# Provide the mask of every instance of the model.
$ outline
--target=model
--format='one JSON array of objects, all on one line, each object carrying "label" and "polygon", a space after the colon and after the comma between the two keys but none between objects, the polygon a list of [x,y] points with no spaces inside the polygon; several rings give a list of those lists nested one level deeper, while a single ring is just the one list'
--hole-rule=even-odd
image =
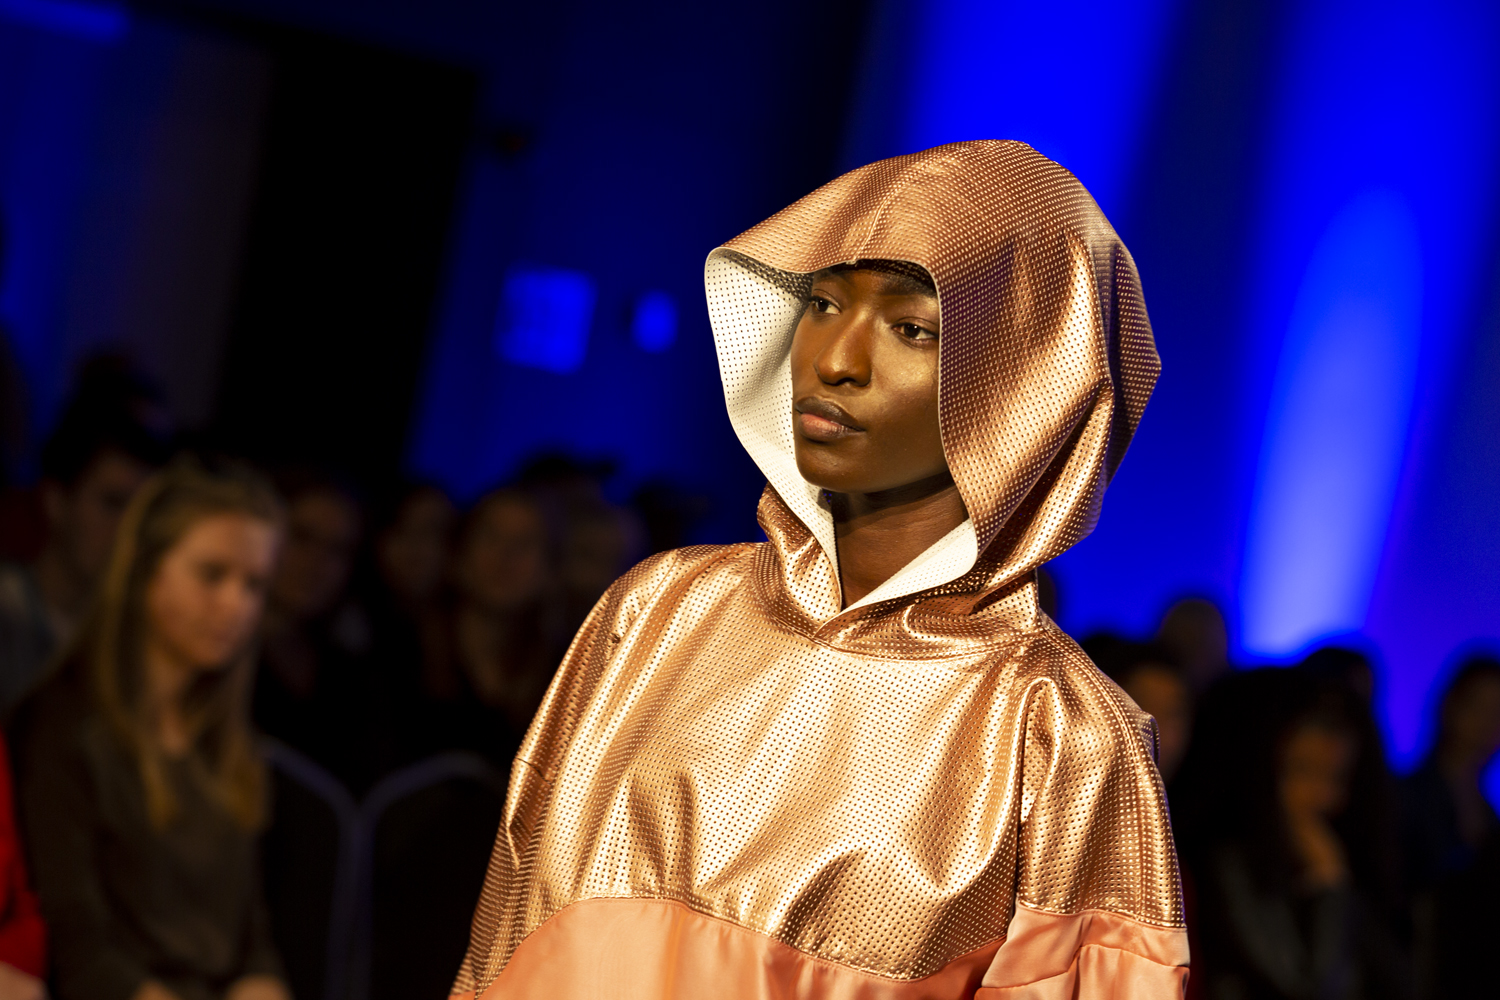
[{"label": "model", "polygon": [[1177,868],[1150,722],[1038,608],[1035,569],[1088,534],[1159,371],[1134,265],[1105,218],[1073,175],[1020,142],[967,142],[879,162],[844,175],[710,254],[706,266],[707,295],[729,411],[739,438],[769,479],[759,509],[768,542],[683,549],[648,559],[609,589],[576,637],[521,748],[456,996],[606,998],[1162,998],[1182,995],[1188,960]]}]

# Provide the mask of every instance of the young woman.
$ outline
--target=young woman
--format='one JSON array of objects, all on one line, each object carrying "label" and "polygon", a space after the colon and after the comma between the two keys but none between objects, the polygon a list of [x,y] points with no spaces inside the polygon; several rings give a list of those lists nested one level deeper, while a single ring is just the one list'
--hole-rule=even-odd
[{"label": "young woman", "polygon": [[51,930],[55,990],[59,1000],[288,1000],[264,914],[255,859],[256,832],[263,818],[265,772],[253,745],[246,704],[252,648],[281,532],[281,510],[269,488],[245,470],[209,471],[193,461],[180,461],[146,483],[125,515],[94,610],[58,675],[38,692],[20,720],[18,746],[21,811],[44,916]]},{"label": "young woman", "polygon": [[481,498],[464,519],[458,533],[451,573],[454,595],[449,634],[450,656],[432,665],[425,678],[429,715],[426,743],[431,751],[459,748],[479,753],[501,768],[508,767],[526,727],[540,701],[564,645],[557,623],[559,610],[552,590],[553,562],[548,550],[547,526],[541,507],[526,493],[502,488]]},{"label": "young woman", "polygon": [[1176,865],[1148,719],[1037,608],[1036,568],[1088,533],[1159,370],[1133,263],[1091,198],[1068,172],[1019,142],[971,142],[880,162],[843,176],[709,255],[705,280],[731,422],[769,481],[759,512],[769,542],[683,549],[650,558],[612,586],[578,634],[517,756],[504,820],[454,993],[499,998],[1156,998],[1180,995],[1188,955]]},{"label": "young woman", "polygon": [[1232,674],[1210,692],[1180,783],[1174,784],[1186,859],[1193,876],[1200,969],[1194,973],[1203,996],[1277,1000],[1318,997],[1406,1000],[1414,995],[1410,966],[1397,934],[1400,914],[1390,788],[1379,736],[1361,690],[1348,678],[1303,666],[1293,669],[1263,669]]}]

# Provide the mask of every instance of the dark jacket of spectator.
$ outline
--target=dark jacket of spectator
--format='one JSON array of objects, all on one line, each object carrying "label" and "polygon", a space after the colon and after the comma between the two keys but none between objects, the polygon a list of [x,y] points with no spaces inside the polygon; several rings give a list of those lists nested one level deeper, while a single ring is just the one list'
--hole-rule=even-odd
[{"label": "dark jacket of spectator", "polygon": [[1406,885],[1413,898],[1412,923],[1422,997],[1463,997],[1495,994],[1492,944],[1500,933],[1500,918],[1493,903],[1500,888],[1500,819],[1484,795],[1483,776],[1500,750],[1500,658],[1475,655],[1460,664],[1439,702],[1435,745],[1421,767],[1402,782],[1403,838]]},{"label": "dark jacket of spectator", "polygon": [[55,934],[56,987],[59,998],[127,1000],[144,980],[156,979],[184,1000],[211,1000],[242,976],[280,972],[260,894],[255,836],[210,798],[190,759],[166,762],[166,778],[179,800],[178,819],[163,831],[153,827],[137,764],[91,708],[85,686],[72,674],[51,680],[26,708],[22,724],[21,776],[22,810],[31,858]]}]

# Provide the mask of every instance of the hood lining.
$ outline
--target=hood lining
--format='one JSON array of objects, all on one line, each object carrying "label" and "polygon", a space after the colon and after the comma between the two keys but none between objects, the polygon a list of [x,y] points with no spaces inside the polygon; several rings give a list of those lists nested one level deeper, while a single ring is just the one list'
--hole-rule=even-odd
[{"label": "hood lining", "polygon": [[[710,254],[705,266],[705,285],[730,420],[741,442],[786,505],[812,533],[833,572],[836,605],[842,605],[834,521],[819,488],[802,478],[795,461],[790,349],[792,337],[806,303],[812,272],[787,272],[731,250],[719,249]],[[953,581],[971,570],[979,557],[973,520],[968,518],[861,600],[834,610],[833,617],[879,602],[901,598]]]}]

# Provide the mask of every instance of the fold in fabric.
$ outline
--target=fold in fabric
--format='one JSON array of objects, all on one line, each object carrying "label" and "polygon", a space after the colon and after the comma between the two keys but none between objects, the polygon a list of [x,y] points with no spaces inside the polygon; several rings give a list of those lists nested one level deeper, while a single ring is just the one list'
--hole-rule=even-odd
[{"label": "fold in fabric", "polygon": [[1185,996],[1188,977],[1188,941],[1185,929],[1153,927],[1109,912],[1093,910],[1071,915],[1050,914],[1019,904],[1011,921],[1006,939],[983,978],[976,1000],[1067,1000],[1084,997],[1093,1000],[1158,1000],[1164,996]]}]

